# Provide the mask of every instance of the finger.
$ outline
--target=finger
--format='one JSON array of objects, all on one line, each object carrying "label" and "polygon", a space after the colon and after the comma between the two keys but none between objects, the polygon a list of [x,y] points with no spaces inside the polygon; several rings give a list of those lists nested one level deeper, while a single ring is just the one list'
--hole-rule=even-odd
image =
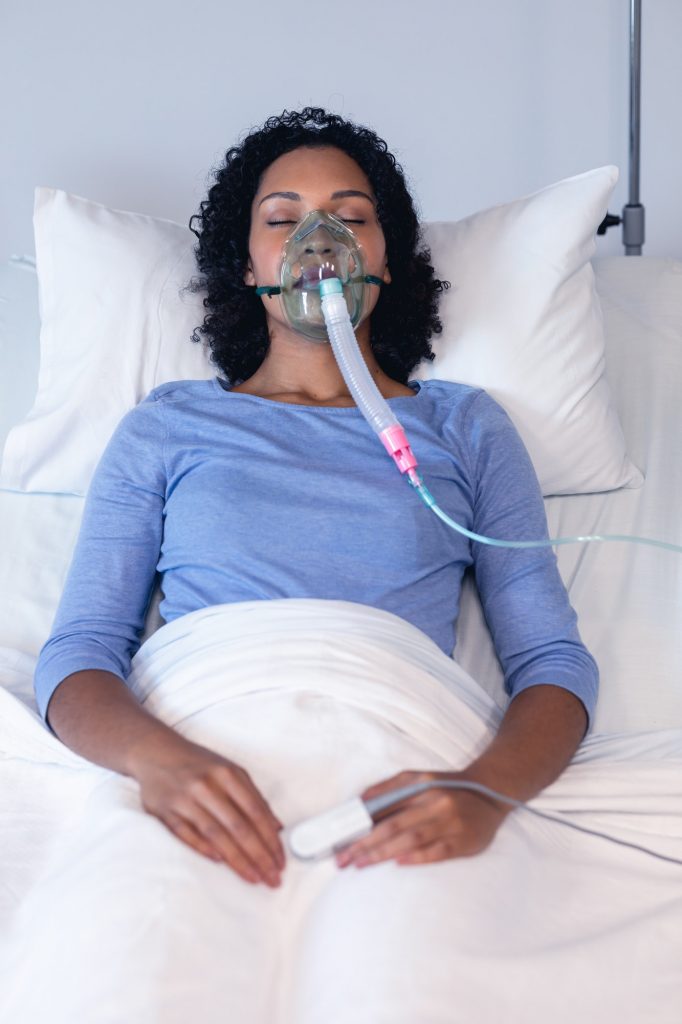
[{"label": "finger", "polygon": [[191,799],[176,808],[186,820],[190,820],[201,834],[219,849],[225,860],[232,864],[236,861],[242,867],[246,864],[271,885],[279,880],[279,867],[274,857],[250,822],[242,814],[238,807],[223,792],[217,794],[207,782],[200,780],[191,786]]},{"label": "finger", "polygon": [[446,832],[453,825],[452,804],[448,798],[443,798],[442,792],[429,790],[410,798],[391,809],[380,819],[374,819],[376,823],[368,835],[359,839],[348,848],[354,852],[368,850],[382,843],[387,839],[407,828],[431,821],[440,823],[440,833]]},{"label": "finger", "polygon": [[[270,859],[266,861],[259,860],[245,846],[238,836],[233,834],[231,830],[240,831],[240,826],[234,824],[239,812],[235,810],[235,819],[226,827],[203,807],[199,801],[187,803],[184,807],[179,807],[179,811],[192,825],[203,838],[211,843],[220,853],[222,860],[244,877],[251,881],[263,881],[274,887],[279,883],[279,871],[273,868]],[[250,830],[250,826],[242,819],[244,829]]]},{"label": "finger", "polygon": [[494,835],[468,835],[464,834],[442,836],[436,841],[402,855],[397,858],[398,863],[422,863],[427,861],[449,859],[474,856],[481,853],[490,846]]},{"label": "finger", "polygon": [[275,816],[265,800],[246,772],[243,772],[243,779],[226,766],[224,770],[218,769],[213,776],[222,790],[227,793],[241,812],[253,825],[262,841],[272,856],[276,867],[282,869],[285,864],[284,850],[278,833],[283,826]]},{"label": "finger", "polygon": [[[200,853],[205,855],[214,861],[223,862],[225,858],[199,833],[193,824],[183,819],[178,815],[167,812],[163,822],[175,836]],[[255,883],[260,882],[262,879],[253,867],[245,863],[240,865],[237,857],[234,862],[229,864],[237,873],[246,880]]]},{"label": "finger", "polygon": [[193,825],[170,812],[166,812],[165,817],[159,820],[175,835],[198,852],[214,860],[222,861],[222,857],[219,851],[209,842],[197,832]]},{"label": "finger", "polygon": [[246,770],[242,769],[240,774],[237,775],[237,782],[243,781],[245,791],[255,802],[254,806],[258,806],[261,812],[276,831],[284,827],[280,819],[276,816],[258,788],[255,784]]},{"label": "finger", "polygon": [[278,833],[284,826],[281,820],[273,814],[272,810],[247,771],[239,766],[219,765],[211,776],[217,783],[221,791],[227,794],[248,817],[262,829],[263,839],[271,845],[273,852],[282,849]]},{"label": "finger", "polygon": [[375,827],[369,835],[345,848],[337,859],[340,866],[363,863],[374,863],[395,857],[432,841],[443,834],[445,824],[440,818],[435,818],[430,808],[416,807],[395,814]]},{"label": "finger", "polygon": [[441,861],[457,857],[470,855],[457,850],[456,845],[452,840],[441,839],[424,846],[410,851],[396,858],[399,865],[413,865]]},{"label": "finger", "polygon": [[280,870],[285,866],[285,853],[279,834],[283,826],[249,776],[245,773],[244,782],[237,778],[237,788],[232,790],[233,799],[242,812],[252,823],[260,837],[272,855],[276,867]]}]

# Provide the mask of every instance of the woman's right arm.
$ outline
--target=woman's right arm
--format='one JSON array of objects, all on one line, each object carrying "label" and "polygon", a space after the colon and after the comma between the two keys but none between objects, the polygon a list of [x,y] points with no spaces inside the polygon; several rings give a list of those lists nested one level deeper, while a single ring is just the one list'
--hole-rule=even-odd
[{"label": "woman's right arm", "polygon": [[71,673],[56,687],[47,709],[47,722],[64,745],[92,762],[138,780],[143,808],[161,820],[178,838],[213,860],[223,860],[248,882],[264,881],[276,888],[285,862],[278,831],[282,827],[244,768],[214,752],[186,739],[145,710],[123,680],[108,671],[88,670]]},{"label": "woman's right arm", "polygon": [[96,669],[76,672],[66,677],[55,690],[47,708],[47,721],[59,739],[68,747],[87,760],[122,774],[137,778],[146,761],[157,753],[170,750],[177,746],[177,741],[186,742],[179,734],[152,715],[142,706],[125,682],[113,673]]},{"label": "woman's right arm", "polygon": [[157,816],[180,839],[209,856],[219,855],[245,878],[253,877],[254,866],[263,871],[284,858],[277,830],[281,826],[242,767],[187,739],[146,711],[126,684],[133,655],[140,645],[162,543],[167,481],[164,451],[167,430],[164,412],[156,389],[120,422],[97,466],[86,498],[80,532],[50,636],[39,654],[34,683],[38,709],[50,729],[72,750],[93,762],[138,779],[144,809]]}]

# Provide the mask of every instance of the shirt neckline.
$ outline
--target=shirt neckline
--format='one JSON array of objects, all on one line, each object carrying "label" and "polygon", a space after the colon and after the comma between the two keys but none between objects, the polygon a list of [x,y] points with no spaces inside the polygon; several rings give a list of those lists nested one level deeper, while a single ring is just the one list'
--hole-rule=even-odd
[{"label": "shirt neckline", "polygon": [[[339,414],[355,414],[360,412],[358,405],[342,407],[309,405],[283,402],[241,392],[233,393],[231,386],[226,386],[227,382],[216,375],[212,380],[213,388],[221,395],[231,394],[233,399],[241,399],[261,404],[265,404],[270,407],[280,407],[298,410]],[[423,382],[416,379],[410,379],[406,384],[416,392],[413,396],[403,395],[385,399],[390,405],[397,402],[412,401],[424,394]]]}]

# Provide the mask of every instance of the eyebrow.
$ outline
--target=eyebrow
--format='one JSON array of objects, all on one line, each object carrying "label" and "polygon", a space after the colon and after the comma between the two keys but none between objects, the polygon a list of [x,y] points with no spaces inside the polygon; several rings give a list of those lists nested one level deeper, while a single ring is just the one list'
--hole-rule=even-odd
[{"label": "eyebrow", "polygon": [[[374,205],[374,200],[366,193],[362,191],[351,189],[335,191],[331,196],[331,200],[336,199],[354,196],[363,197],[367,199]],[[301,201],[301,196],[297,193],[289,191],[272,192],[259,201],[259,206],[267,200],[274,197],[278,197],[297,201]]]}]

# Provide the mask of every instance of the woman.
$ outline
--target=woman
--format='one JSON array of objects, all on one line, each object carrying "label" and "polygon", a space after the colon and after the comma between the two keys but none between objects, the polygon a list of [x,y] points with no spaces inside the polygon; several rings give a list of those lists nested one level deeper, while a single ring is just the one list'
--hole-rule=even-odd
[{"label": "woman", "polygon": [[[364,248],[368,273],[383,283],[372,287],[356,340],[379,391],[394,407],[420,455],[420,466],[448,513],[479,532],[508,537],[547,535],[541,496],[524,447],[504,412],[484,392],[443,381],[408,382],[410,371],[431,354],[429,337],[440,330],[436,300],[445,283],[435,279],[428,251],[419,251],[418,220],[399,166],[375,134],[314,107],[272,119],[229,152],[199,216],[197,260],[208,290],[204,327],[225,380],[164,384],[123,419],[101,461],[90,490],[79,541],[53,630],[40,656],[35,686],[49,726],[67,746],[96,763],[138,779],[143,806],[188,846],[227,865],[248,881],[277,886],[285,863],[277,817],[241,766],[183,738],[142,708],[124,683],[139,640],[156,570],[164,575],[162,615],[167,621],[205,605],[285,596],[345,599],[396,612],[429,634],[448,655],[453,651],[461,574],[472,563],[512,700],[494,742],[464,772],[404,772],[365,791],[370,796],[414,778],[468,778],[525,801],[553,781],[568,764],[586,732],[596,697],[597,668],[582,643],[550,549],[512,553],[473,545],[445,529],[406,486],[356,408],[328,345],[309,341],[291,328],[278,296],[256,296],[254,288],[278,282],[283,240],[310,210],[323,210],[345,220]],[[337,857],[340,866],[396,859],[403,865],[474,855],[488,847],[510,807],[469,791],[433,790],[409,801]]]}]

